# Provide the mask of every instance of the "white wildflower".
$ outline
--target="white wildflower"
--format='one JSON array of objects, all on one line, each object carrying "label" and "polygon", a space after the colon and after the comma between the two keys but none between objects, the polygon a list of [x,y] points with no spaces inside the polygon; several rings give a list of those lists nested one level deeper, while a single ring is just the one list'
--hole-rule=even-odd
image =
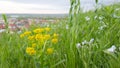
[{"label": "white wildflower", "polygon": [[115,18],[119,17],[114,13],[113,16]]},{"label": "white wildflower", "polygon": [[69,25],[66,25],[66,29],[69,29]]},{"label": "white wildflower", "polygon": [[116,46],[115,45],[111,45],[113,46],[107,49],[108,52],[113,52],[111,53],[115,52]]},{"label": "white wildflower", "polygon": [[97,16],[95,16],[94,19],[97,19]]},{"label": "white wildflower", "polygon": [[76,48],[80,48],[81,46],[80,42],[79,44],[78,42],[76,45]]},{"label": "white wildflower", "polygon": [[94,38],[92,38],[89,42],[89,44],[92,44],[94,42]]},{"label": "white wildflower", "polygon": [[102,15],[100,18],[99,16],[99,20],[102,20],[103,19]]},{"label": "white wildflower", "polygon": [[120,11],[120,8],[116,8],[113,15],[114,18],[120,18],[120,15],[115,15],[119,13],[118,12]]},{"label": "white wildflower", "polygon": [[82,45],[88,44],[88,43],[85,39],[82,43]]},{"label": "white wildflower", "polygon": [[116,8],[115,11],[116,11],[120,10],[120,8]]},{"label": "white wildflower", "polygon": [[87,16],[85,17],[86,21],[89,21],[90,19],[91,18]]},{"label": "white wildflower", "polygon": [[107,27],[107,25],[104,25],[97,28],[100,30],[102,30]]},{"label": "white wildflower", "polygon": [[97,28],[100,30],[104,30],[102,29],[105,27],[101,26]]},{"label": "white wildflower", "polygon": [[104,21],[101,21],[98,23],[105,24]]},{"label": "white wildflower", "polygon": [[104,28],[108,26],[107,25],[103,25]]}]

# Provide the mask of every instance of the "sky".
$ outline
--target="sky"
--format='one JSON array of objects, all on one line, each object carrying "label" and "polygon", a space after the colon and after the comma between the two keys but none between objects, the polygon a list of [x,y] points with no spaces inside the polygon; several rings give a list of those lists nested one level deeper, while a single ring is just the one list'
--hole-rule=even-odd
[{"label": "sky", "polygon": [[[26,13],[30,14],[28,13],[37,14],[65,14],[69,12],[70,4],[70,0],[0,0],[0,13]],[[84,9],[82,10],[88,11],[86,10],[94,9],[95,4],[94,0],[81,0],[81,7]],[[120,0],[99,0],[99,3],[109,4],[120,1]]]}]

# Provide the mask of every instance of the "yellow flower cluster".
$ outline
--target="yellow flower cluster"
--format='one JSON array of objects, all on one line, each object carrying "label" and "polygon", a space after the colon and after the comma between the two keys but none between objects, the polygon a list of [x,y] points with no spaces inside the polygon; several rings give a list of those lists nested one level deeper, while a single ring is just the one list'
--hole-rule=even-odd
[{"label": "yellow flower cluster", "polygon": [[28,40],[32,40],[36,37],[34,36],[30,36],[29,35]]},{"label": "yellow flower cluster", "polygon": [[57,43],[59,41],[57,40],[59,39],[56,38],[52,39],[53,44],[54,43]]},{"label": "yellow flower cluster", "polygon": [[32,55],[36,54],[36,50],[32,47],[27,47],[26,49],[26,53],[30,55]]},{"label": "yellow flower cluster", "polygon": [[23,38],[23,37],[31,34],[31,31],[27,31],[20,35],[21,38]]},{"label": "yellow flower cluster", "polygon": [[[48,27],[46,28],[39,28],[32,31],[27,31],[20,35],[21,39],[22,38],[25,36],[27,36],[28,42],[29,40],[31,44],[32,43],[31,47],[27,47],[26,49],[26,53],[30,55],[32,55],[36,54],[36,51],[39,51],[37,49],[41,50],[39,49],[44,50],[42,49],[44,46],[47,47],[45,49],[47,54],[49,54],[47,55],[53,54],[54,50],[53,48],[49,48],[49,46],[47,46],[48,44],[54,43],[53,44],[59,43],[58,42],[58,37],[59,35],[55,33],[53,34],[52,35],[49,31],[52,29]],[[47,41],[47,44],[47,45],[46,45],[43,45],[46,43]],[[41,45],[43,46],[38,46]]]},{"label": "yellow flower cluster", "polygon": [[46,40],[50,39],[50,35],[48,34],[46,35],[44,35],[45,40]]},{"label": "yellow flower cluster", "polygon": [[50,28],[46,27],[48,28],[45,28],[46,31],[50,31]]},{"label": "yellow flower cluster", "polygon": [[47,54],[50,54],[48,55],[53,54],[53,50],[54,51],[52,48],[48,48],[47,50]]},{"label": "yellow flower cluster", "polygon": [[43,40],[44,38],[42,34],[36,34],[35,37],[36,40]]},{"label": "yellow flower cluster", "polygon": [[34,48],[37,46],[36,43],[33,43],[32,46]]},{"label": "yellow flower cluster", "polygon": [[50,34],[44,34],[46,35],[40,34],[36,34],[35,37],[36,40],[46,40],[50,39]]},{"label": "yellow flower cluster", "polygon": [[58,38],[57,40],[58,36],[58,34],[54,33],[53,36],[52,43],[54,43],[54,44],[58,42]]},{"label": "yellow flower cluster", "polygon": [[53,34],[54,38],[58,37],[58,34],[55,33]]},{"label": "yellow flower cluster", "polygon": [[44,31],[44,28],[39,28],[32,31],[35,33],[40,33]]}]

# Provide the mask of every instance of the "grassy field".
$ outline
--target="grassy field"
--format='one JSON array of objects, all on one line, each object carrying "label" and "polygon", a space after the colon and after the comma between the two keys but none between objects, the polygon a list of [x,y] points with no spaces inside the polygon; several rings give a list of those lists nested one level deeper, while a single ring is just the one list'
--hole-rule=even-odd
[{"label": "grassy field", "polygon": [[120,9],[120,5],[110,5],[112,6],[107,6],[97,10],[96,12],[91,11],[84,13],[80,13],[76,15],[75,19],[72,20],[72,26],[70,25],[68,19],[67,21],[63,20],[55,24],[49,24],[49,27],[45,26],[31,26],[31,28],[27,30],[23,30],[22,33],[15,33],[11,34],[5,32],[0,34],[0,68],[120,68]]}]

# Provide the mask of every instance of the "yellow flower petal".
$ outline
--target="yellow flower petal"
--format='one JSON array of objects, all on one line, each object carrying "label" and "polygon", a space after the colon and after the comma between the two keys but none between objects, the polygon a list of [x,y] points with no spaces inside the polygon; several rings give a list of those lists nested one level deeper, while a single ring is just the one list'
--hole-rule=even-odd
[{"label": "yellow flower petal", "polygon": [[47,50],[47,54],[50,54],[48,55],[53,54],[54,50],[52,48],[48,48]]}]

